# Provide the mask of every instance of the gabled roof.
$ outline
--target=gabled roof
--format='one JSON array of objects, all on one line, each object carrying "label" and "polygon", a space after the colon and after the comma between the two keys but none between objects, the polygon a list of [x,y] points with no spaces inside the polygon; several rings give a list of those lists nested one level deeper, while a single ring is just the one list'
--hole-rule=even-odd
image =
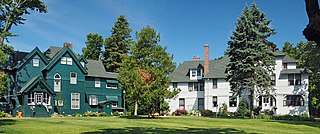
[{"label": "gabled roof", "polygon": [[49,92],[52,94],[56,94],[54,92],[50,87],[40,75],[37,76],[33,78],[23,87],[21,89],[18,93],[19,94],[21,94],[29,91],[33,87],[38,84],[43,84],[44,86],[47,90]]},{"label": "gabled roof", "polygon": [[34,49],[21,60],[20,63],[19,63],[13,67],[16,69],[20,69],[25,63],[26,65],[26,61],[27,61],[33,56],[36,54],[38,54],[42,61],[44,61],[45,65],[49,64],[48,63],[48,60],[46,58],[39,49],[37,46],[35,49]]},{"label": "gabled roof", "polygon": [[47,70],[51,69],[54,65],[55,63],[60,61],[60,59],[65,53],[69,53],[73,59],[74,62],[80,69],[84,74],[87,74],[87,72],[85,68],[79,63],[78,59],[72,50],[69,49],[69,47],[64,47],[63,49],[56,54],[50,62],[45,68]]},{"label": "gabled roof", "polygon": [[83,60],[86,64],[87,63],[89,62],[82,56],[80,56],[79,59],[79,61]]},{"label": "gabled roof", "polygon": [[88,74],[87,76],[95,77],[106,78],[111,78],[116,79],[119,75],[118,73],[108,72],[106,72],[106,71],[102,62],[103,61],[93,60],[87,60],[88,62],[86,65]]},{"label": "gabled roof", "polygon": [[289,56],[286,55],[283,59],[282,62],[285,63],[297,63],[297,61]]},{"label": "gabled roof", "polygon": [[[56,55],[57,57],[57,54],[64,48],[62,47],[54,46],[50,46],[44,53],[44,55],[49,59],[47,60],[51,60],[55,58]],[[81,57],[79,55],[72,51],[74,55],[78,58]]]}]

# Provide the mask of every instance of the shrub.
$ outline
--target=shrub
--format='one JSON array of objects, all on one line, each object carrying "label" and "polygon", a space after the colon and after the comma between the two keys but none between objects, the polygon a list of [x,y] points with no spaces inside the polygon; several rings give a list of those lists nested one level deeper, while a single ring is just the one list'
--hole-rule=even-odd
[{"label": "shrub", "polygon": [[255,106],[253,109],[254,115],[260,115],[260,112],[262,108],[261,106]]},{"label": "shrub", "polygon": [[176,111],[172,113],[172,114],[176,116],[187,115],[188,111],[187,113],[187,110],[183,109],[177,109]]},{"label": "shrub", "polygon": [[192,110],[188,112],[188,115],[191,116],[201,116],[201,114],[199,110]]},{"label": "shrub", "polygon": [[52,113],[50,117],[52,118],[56,118],[63,117],[62,115],[55,112],[53,114]]},{"label": "shrub", "polygon": [[269,115],[259,115],[255,117],[258,119],[273,119],[273,116]]},{"label": "shrub", "polygon": [[204,116],[209,117],[210,116],[214,116],[214,113],[210,110],[206,109],[208,110],[201,110],[201,115]]},{"label": "shrub", "polygon": [[219,109],[219,115],[224,116],[228,116],[229,115],[228,112],[228,107],[226,103],[223,103],[221,107]]},{"label": "shrub", "polygon": [[120,116],[121,115],[120,112],[116,111],[111,114],[114,116]]},{"label": "shrub", "polygon": [[83,116],[86,117],[97,117],[98,116],[98,112],[97,112],[88,111],[84,113]]},{"label": "shrub", "polygon": [[133,114],[130,112],[126,112],[126,116],[131,116]]},{"label": "shrub", "polygon": [[98,115],[98,117],[104,117],[108,115],[104,112],[99,112]]},{"label": "shrub", "polygon": [[301,115],[292,115],[294,116],[290,115],[285,115],[275,116],[274,115],[272,119],[277,120],[284,120],[299,121],[316,121],[314,118],[310,117],[308,117],[308,115],[303,114]]},{"label": "shrub", "polygon": [[245,97],[243,97],[239,103],[239,104],[236,114],[239,116],[246,117],[244,116],[249,116],[250,110],[248,108],[247,101]]},{"label": "shrub", "polygon": [[160,111],[167,112],[171,111],[170,110],[170,107],[168,103],[169,102],[163,102],[160,106]]},{"label": "shrub", "polygon": [[7,118],[12,117],[11,115],[3,111],[0,111],[0,118],[5,117]]}]

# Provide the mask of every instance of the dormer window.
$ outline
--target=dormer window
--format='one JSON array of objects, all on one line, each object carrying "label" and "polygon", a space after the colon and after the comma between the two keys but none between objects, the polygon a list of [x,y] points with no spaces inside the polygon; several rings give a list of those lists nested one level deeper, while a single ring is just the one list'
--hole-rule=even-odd
[{"label": "dormer window", "polygon": [[190,78],[191,80],[195,80],[202,79],[202,69],[200,68],[196,68],[198,69],[191,69],[190,72]]},{"label": "dormer window", "polygon": [[67,65],[72,65],[72,59],[73,58],[69,57],[67,59]]},{"label": "dormer window", "polygon": [[283,63],[283,69],[287,69],[287,63]]},{"label": "dormer window", "polygon": [[33,58],[33,66],[35,67],[39,67],[39,58]]}]

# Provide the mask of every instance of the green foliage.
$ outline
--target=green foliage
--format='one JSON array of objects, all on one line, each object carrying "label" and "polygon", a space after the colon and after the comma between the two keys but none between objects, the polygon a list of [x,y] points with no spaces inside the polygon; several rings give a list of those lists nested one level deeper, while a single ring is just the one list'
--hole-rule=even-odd
[{"label": "green foliage", "polygon": [[9,79],[7,74],[3,74],[2,72],[3,70],[2,66],[3,67],[8,63],[7,58],[9,54],[13,52],[13,47],[9,46],[8,46],[5,44],[4,43],[0,50],[0,67],[1,65],[0,72],[1,72],[0,75],[0,99],[2,95],[3,97],[3,95],[7,90],[7,83],[11,80]]},{"label": "green foliage", "polygon": [[310,117],[309,116],[305,114],[300,114],[302,115],[287,115],[273,116],[272,119],[277,120],[283,120],[298,121],[311,121],[315,122],[316,120],[314,118]]},{"label": "green foliage", "polygon": [[165,111],[166,112],[170,111],[170,107],[168,102],[164,102],[160,104],[160,111]]},{"label": "green foliage", "polygon": [[198,110],[192,110],[187,112],[189,113],[186,115],[193,116],[201,116],[201,112]]},{"label": "green foliage", "polygon": [[[138,111],[143,111],[149,113],[159,113],[161,104],[165,103],[164,98],[172,98],[179,92],[177,88],[171,91],[168,88],[171,79],[167,76],[175,69],[175,64],[172,62],[173,56],[166,52],[166,47],[161,47],[158,43],[160,40],[160,34],[153,29],[149,26],[140,30],[142,31],[136,33],[137,42],[130,48],[131,56],[125,55],[123,57],[123,62],[121,67],[119,70],[120,77],[118,79],[126,93],[127,103],[129,105],[135,105],[136,101],[140,106]],[[133,106],[129,106],[129,110],[132,110]]]},{"label": "green foliage", "polygon": [[269,25],[272,21],[265,19],[265,14],[260,11],[255,3],[251,7],[251,11],[247,4],[243,11],[241,16],[236,24],[236,28],[232,34],[231,39],[228,43],[228,48],[226,53],[230,58],[230,62],[228,65],[228,72],[227,80],[230,82],[231,90],[234,96],[240,95],[245,90],[250,90],[250,110],[253,111],[253,96],[254,92],[267,94],[275,90],[271,84],[271,78],[269,74],[272,74],[275,64],[273,52],[274,50],[274,44],[269,42],[267,38],[276,33],[274,29],[270,28]]},{"label": "green foliage", "polygon": [[253,109],[254,115],[259,115],[262,108],[261,106],[255,106]]},{"label": "green foliage", "polygon": [[224,116],[228,116],[229,115],[228,111],[228,107],[226,103],[223,103],[221,107],[219,109],[219,115]]},{"label": "green foliage", "polygon": [[249,116],[249,112],[250,112],[248,107],[246,98],[244,97],[242,97],[241,102],[240,100],[239,105],[237,111],[237,115],[239,116],[246,117],[244,116]]},{"label": "green foliage", "polygon": [[273,119],[273,116],[271,115],[265,114],[267,115],[259,115],[255,117],[258,119],[265,119],[270,120],[268,119]]},{"label": "green foliage", "polygon": [[184,109],[178,109],[176,110],[171,114],[175,116],[187,115],[188,113],[188,111]]},{"label": "green foliage", "polygon": [[87,41],[85,42],[87,46],[82,49],[83,54],[84,58],[94,60],[99,60],[100,58],[100,56],[102,52],[101,47],[102,49],[103,43],[103,37],[96,33],[94,34],[91,33],[87,35]]},{"label": "green foliage", "polygon": [[3,111],[0,111],[0,118],[8,118],[13,117],[11,115]]},{"label": "green foliage", "polygon": [[122,114],[120,112],[116,111],[112,113],[112,116],[121,116]]},{"label": "green foliage", "polygon": [[40,13],[45,13],[47,12],[47,8],[45,4],[40,0],[1,0],[0,3],[0,13],[1,11],[0,18],[0,31],[1,45],[0,47],[2,47],[4,39],[8,39],[6,38],[10,36],[14,36],[13,34],[9,32],[14,24],[16,27],[17,25],[22,24],[24,24],[25,18],[23,18],[23,15],[28,14],[30,14],[30,11],[36,11]]},{"label": "green foliage", "polygon": [[53,114],[52,113],[50,117],[53,118],[57,118],[64,117],[62,115],[55,112]]},{"label": "green foliage", "polygon": [[129,24],[126,18],[122,15],[120,15],[114,25],[114,26],[111,31],[112,35],[106,39],[104,44],[105,50],[103,53],[103,59],[106,70],[112,72],[117,72],[121,65],[123,61],[123,56],[127,55],[129,51],[129,47],[131,46],[132,42],[131,35],[130,37],[130,32],[132,31],[129,26]]}]

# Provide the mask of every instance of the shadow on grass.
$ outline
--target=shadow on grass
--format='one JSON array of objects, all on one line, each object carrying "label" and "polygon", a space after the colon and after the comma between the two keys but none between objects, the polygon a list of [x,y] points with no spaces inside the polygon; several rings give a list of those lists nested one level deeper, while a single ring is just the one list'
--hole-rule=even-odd
[{"label": "shadow on grass", "polygon": [[140,134],[143,133],[176,133],[180,134],[191,133],[198,133],[202,134],[215,133],[245,133],[244,131],[235,129],[233,128],[213,128],[209,129],[205,128],[187,128],[184,130],[177,129],[171,128],[153,128],[135,127],[125,127],[127,128],[122,128],[116,129],[112,128],[108,129],[102,129],[98,131],[90,132],[85,132],[81,134],[105,134],[103,133],[113,134],[132,133]]},{"label": "shadow on grass", "polygon": [[0,119],[0,126],[5,125],[14,125],[16,121],[17,120],[9,119]]},{"label": "shadow on grass", "polygon": [[318,122],[306,121],[295,121],[281,120],[264,120],[267,122],[277,122],[286,124],[295,125],[302,125],[318,128],[320,128],[320,122],[316,121]]},{"label": "shadow on grass", "polygon": [[119,118],[132,119],[166,119],[166,117],[163,117],[151,118],[147,116],[122,116]]}]

